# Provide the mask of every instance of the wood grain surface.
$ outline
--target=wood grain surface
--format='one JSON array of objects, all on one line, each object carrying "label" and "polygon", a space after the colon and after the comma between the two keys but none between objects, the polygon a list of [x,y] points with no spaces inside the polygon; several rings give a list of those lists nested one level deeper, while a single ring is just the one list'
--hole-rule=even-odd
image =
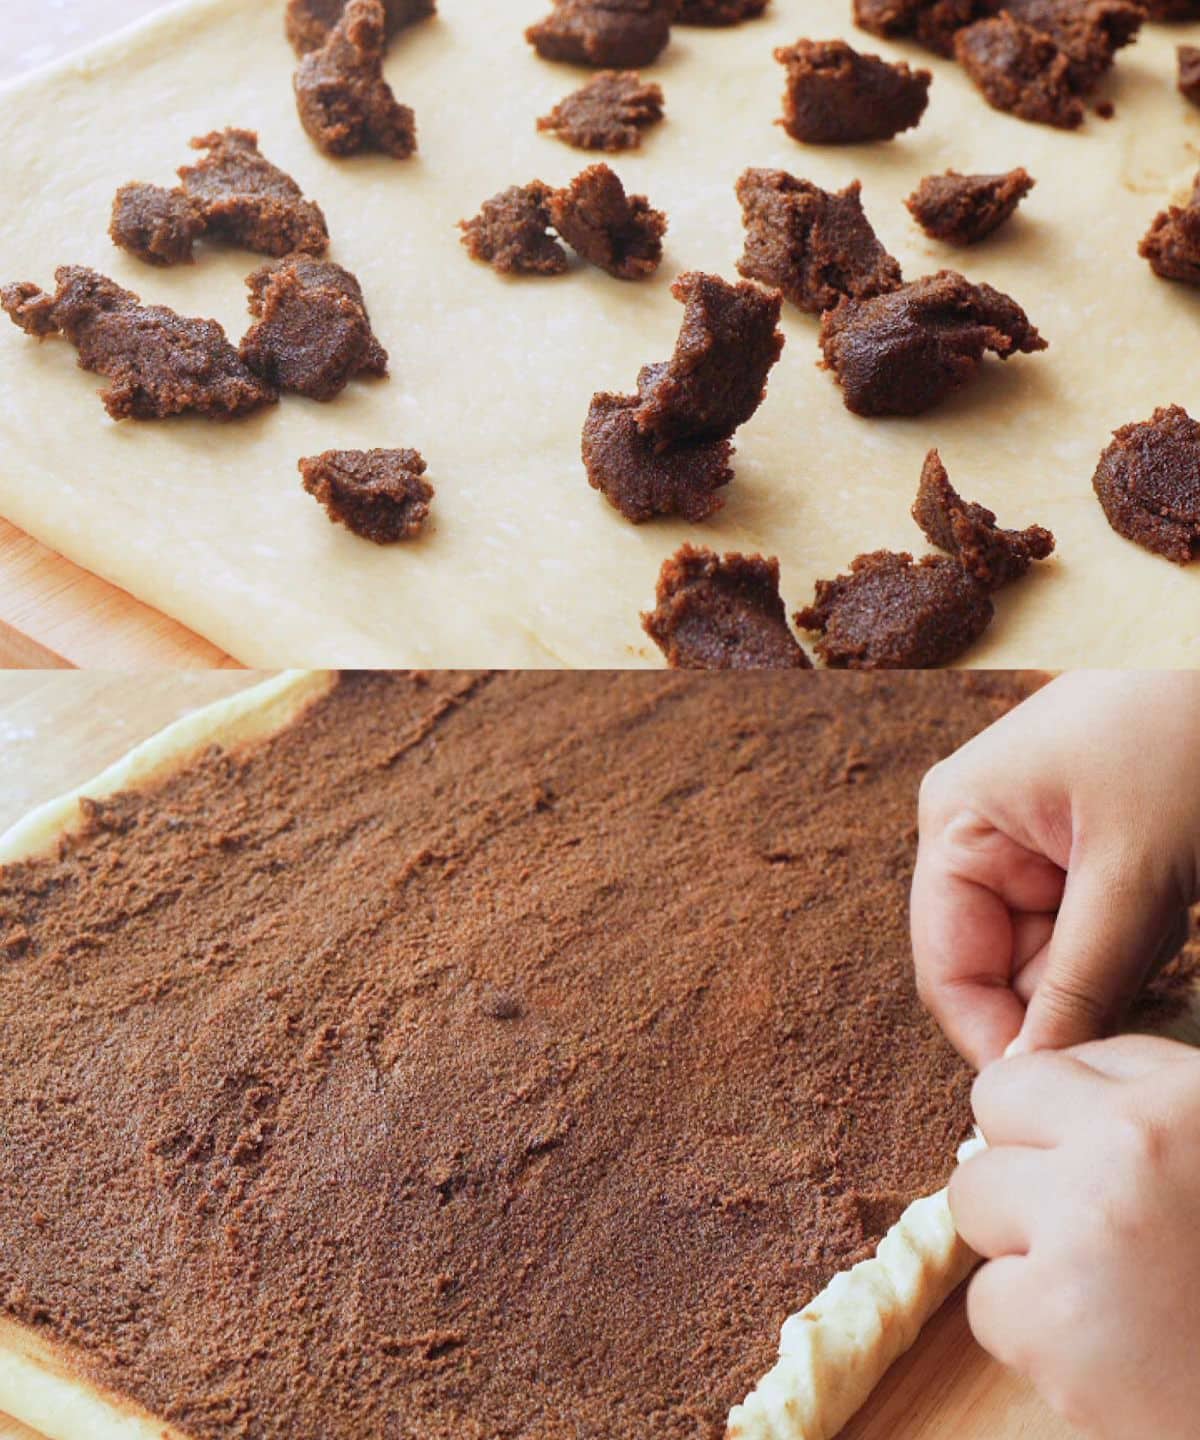
[{"label": "wood grain surface", "polygon": [[[0,668],[60,668],[68,664],[92,668],[210,668],[234,665],[235,661],[193,632],[62,557],[0,518]],[[163,7],[164,0],[107,0],[102,6],[91,0],[3,0],[4,43],[0,48],[0,84],[89,44]]]},{"label": "wood grain surface", "polygon": [[20,1423],[0,1417],[0,1440],[43,1440],[37,1434]]},{"label": "wood grain surface", "polygon": [[[0,831],[38,804],[77,786],[169,722],[198,705],[224,697],[262,677],[245,673],[141,675],[86,674],[0,675]],[[961,1294],[952,1298],[926,1329],[914,1349],[896,1365],[866,1407],[844,1433],[843,1440],[1070,1440],[1070,1432],[1050,1415],[1030,1389],[989,1359],[974,1343],[967,1329]],[[0,1418],[0,1440],[37,1440],[30,1432]]]}]

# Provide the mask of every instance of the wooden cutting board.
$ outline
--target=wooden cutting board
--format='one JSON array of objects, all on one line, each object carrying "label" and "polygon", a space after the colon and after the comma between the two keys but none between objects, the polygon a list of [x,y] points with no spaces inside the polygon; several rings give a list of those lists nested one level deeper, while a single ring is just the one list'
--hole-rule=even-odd
[{"label": "wooden cutting board", "polygon": [[[191,708],[226,696],[262,677],[244,674],[141,675],[137,677],[90,674],[0,675],[0,831],[42,801],[78,786],[139,742]],[[971,1340],[960,1295],[952,1298],[926,1329],[914,1349],[895,1366],[863,1412],[844,1433],[843,1440],[1070,1440],[1071,1433],[1050,1415],[1031,1390],[989,1359]],[[0,1440],[38,1440],[29,1431],[0,1417]]]},{"label": "wooden cutting board", "polygon": [[64,668],[70,666],[92,669],[196,669],[229,668],[239,663],[192,631],[45,547],[0,518],[0,668]]},{"label": "wooden cutting board", "polygon": [[[69,665],[100,669],[228,667],[237,663],[200,636],[45,547],[0,518],[0,668],[59,668]],[[4,0],[4,44],[0,49],[0,83],[91,43],[161,8],[165,0],[109,0],[101,7],[84,0],[60,0],[49,6],[42,0]]]}]

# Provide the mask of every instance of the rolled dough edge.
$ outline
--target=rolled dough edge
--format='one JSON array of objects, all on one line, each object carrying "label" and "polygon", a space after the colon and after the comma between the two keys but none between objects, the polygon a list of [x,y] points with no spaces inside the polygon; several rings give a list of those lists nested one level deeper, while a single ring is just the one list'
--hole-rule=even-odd
[{"label": "rolled dough edge", "polygon": [[91,1382],[78,1375],[62,1348],[53,1346],[25,1327],[6,1319],[0,1319],[0,1410],[50,1440],[180,1440],[188,1437],[128,1401],[108,1397]]},{"label": "rolled dough edge", "polygon": [[[880,1242],[876,1255],[839,1274],[807,1305],[782,1326],[779,1360],[742,1404],[732,1408],[726,1440],[831,1440],[863,1404],[893,1362],[913,1344],[924,1324],[979,1261],[957,1235],[950,1212],[947,1189],[914,1201]],[[981,1138],[966,1141],[957,1154],[960,1164],[985,1146]]]},{"label": "rolled dough edge", "polygon": [[[838,1275],[805,1308],[788,1318],[781,1331],[779,1360],[745,1400],[731,1411],[726,1440],[832,1440],[864,1403],[891,1365],[913,1344],[925,1323],[980,1261],[955,1232],[946,1189],[913,1202],[880,1243],[875,1256]],[[1185,1009],[1167,1024],[1146,1031],[1200,1048],[1200,988]],[[960,1164],[987,1147],[979,1131],[958,1150]]]},{"label": "rolled dough edge", "polygon": [[[883,1238],[875,1256],[834,1277],[823,1291],[783,1325],[778,1362],[729,1418],[727,1440],[830,1440],[861,1406],[892,1363],[914,1342],[923,1325],[978,1261],[955,1233],[945,1190],[914,1201]],[[0,865],[47,855],[83,823],[82,799],[99,799],[165,778],[214,744],[228,749],[278,734],[334,686],[336,676],[328,672],[291,671],[187,715],[143,743],[88,782],[36,809],[0,836]],[[187,1436],[131,1403],[103,1393],[71,1363],[69,1347],[53,1345],[18,1323],[0,1318],[0,1411],[54,1440],[187,1440]],[[974,1139],[959,1149],[960,1162],[983,1145]]]},{"label": "rolled dough edge", "polygon": [[287,671],[228,698],[193,711],[139,745],[102,772],[75,789],[40,806],[0,835],[0,865],[38,858],[54,851],[59,841],[78,829],[84,820],[81,800],[98,800],[166,777],[212,745],[230,747],[266,738],[290,724],[308,705],[331,689],[336,677],[330,672]]}]

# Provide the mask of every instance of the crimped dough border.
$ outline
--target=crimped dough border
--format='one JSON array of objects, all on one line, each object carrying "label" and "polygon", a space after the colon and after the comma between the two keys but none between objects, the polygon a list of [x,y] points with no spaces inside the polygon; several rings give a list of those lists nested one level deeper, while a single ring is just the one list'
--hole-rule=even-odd
[{"label": "crimped dough border", "polygon": [[[807,1305],[782,1326],[779,1360],[746,1399],[731,1411],[726,1440],[831,1440],[865,1402],[892,1363],[913,1344],[925,1323],[974,1267],[978,1259],[957,1235],[949,1208],[947,1190],[914,1201],[880,1242],[876,1255],[839,1274]],[[959,1148],[959,1163],[985,1147],[982,1138],[974,1138]]]},{"label": "crimped dough border", "polygon": [[[913,1202],[879,1244],[877,1255],[834,1277],[823,1291],[782,1326],[779,1361],[729,1418],[728,1440],[830,1440],[861,1406],[893,1361],[913,1343],[925,1322],[969,1272],[977,1260],[956,1235],[944,1190]],[[212,745],[229,748],[267,738],[286,728],[336,683],[330,672],[289,671],[188,715],[141,744],[89,782],[33,811],[0,837],[0,865],[51,854],[83,821],[82,799],[98,799],[167,778]],[[0,1318],[0,1410],[54,1440],[187,1440],[186,1436],[131,1403],[106,1394],[77,1372],[65,1347],[53,1346],[24,1326]],[[960,1162],[983,1143],[973,1139],[959,1150]]]}]

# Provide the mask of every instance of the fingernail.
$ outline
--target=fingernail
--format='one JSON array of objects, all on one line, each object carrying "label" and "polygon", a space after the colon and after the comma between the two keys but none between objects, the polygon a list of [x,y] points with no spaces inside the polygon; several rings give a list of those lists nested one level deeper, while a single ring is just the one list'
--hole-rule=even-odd
[{"label": "fingernail", "polygon": [[1024,1043],[1022,1035],[1018,1035],[1006,1048],[1002,1057],[1007,1060],[1023,1054],[1028,1053],[1028,1045]]}]

